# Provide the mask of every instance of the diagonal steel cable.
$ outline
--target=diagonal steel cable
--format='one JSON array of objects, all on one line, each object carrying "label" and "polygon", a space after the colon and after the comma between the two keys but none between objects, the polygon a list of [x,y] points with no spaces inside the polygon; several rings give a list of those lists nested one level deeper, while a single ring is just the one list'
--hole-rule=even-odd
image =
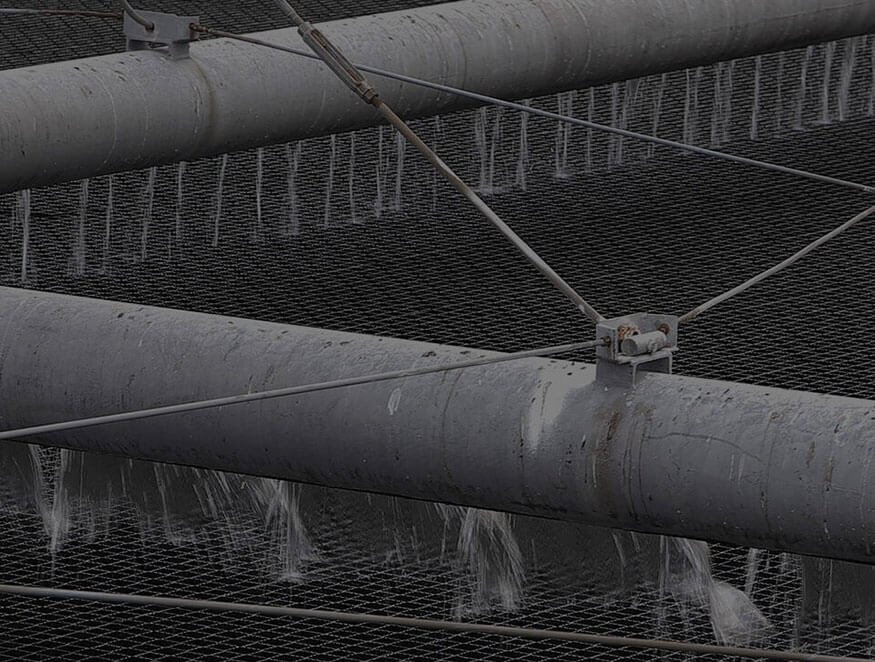
[{"label": "diagonal steel cable", "polygon": [[276,4],[297,27],[302,39],[336,76],[365,102],[375,107],[403,137],[417,149],[448,182],[462,195],[557,289],[593,322],[600,322],[605,318],[571,286],[435,153],[380,97],[376,89],[367,81],[362,73],[332,44],[328,38],[310,23],[302,18],[286,0],[274,0]]},{"label": "diagonal steel cable", "polygon": [[[499,106],[533,115],[595,130],[715,158],[852,189],[866,193],[875,193],[874,186],[751,158],[649,135],[532,107],[528,105],[474,92],[451,86],[401,74],[365,64],[355,63],[355,67],[367,73],[467,98],[481,103]],[[302,49],[286,46],[256,38],[199,25],[191,25],[192,30],[219,37],[236,40],[312,59],[320,59],[317,55]]]},{"label": "diagonal steel cable", "polygon": [[[362,71],[379,76],[467,98],[481,103],[499,106],[529,114],[629,138],[741,164],[853,189],[865,193],[875,193],[875,186],[760,160],[663,138],[549,111],[456,87],[405,75],[365,64],[355,63],[355,67]],[[257,45],[311,59],[321,59],[312,52],[268,41],[199,24],[191,24],[191,30],[198,32]],[[0,9],[0,14],[15,14],[78,15],[122,19],[122,13],[68,10],[20,9]]]},{"label": "diagonal steel cable", "polygon": [[553,356],[593,348],[603,344],[602,339],[493,356],[485,356],[469,360],[443,365],[426,366],[364,375],[310,384],[300,385],[260,392],[235,395],[172,405],[168,405],[28,427],[4,431],[0,431],[0,440],[13,440],[21,438],[126,421],[139,420],[155,417],[280,398],[326,390],[367,384],[514,361],[529,358]]},{"label": "diagonal steel cable", "polygon": [[761,282],[772,275],[795,263],[828,241],[875,213],[875,205],[862,212],[843,224],[822,236],[780,263],[760,273],[741,284],[707,301],[680,317],[678,322],[686,322],[692,320],[702,313],[719,304],[739,294]]},{"label": "diagonal steel cable", "polygon": [[119,12],[111,12],[84,10],[43,9],[6,8],[0,8],[0,15],[35,15],[58,16],[77,16],[99,18],[117,19],[119,20],[123,18],[123,14]]}]

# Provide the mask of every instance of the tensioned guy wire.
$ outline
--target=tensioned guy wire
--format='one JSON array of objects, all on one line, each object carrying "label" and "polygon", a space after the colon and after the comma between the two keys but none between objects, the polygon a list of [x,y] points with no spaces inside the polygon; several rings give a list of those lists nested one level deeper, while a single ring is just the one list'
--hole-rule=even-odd
[{"label": "tensioned guy wire", "polygon": [[[741,156],[658,137],[535,108],[530,106],[482,94],[389,71],[379,68],[356,63],[355,66],[362,71],[383,77],[464,97],[477,101],[596,130],[738,163],[853,189],[866,193],[875,193],[875,187],[839,178]],[[275,43],[248,36],[210,28],[206,26],[193,24],[192,30],[265,47],[312,59],[321,59],[316,55],[304,50]]]},{"label": "tensioned guy wire", "polygon": [[275,0],[275,4],[295,24],[302,39],[336,76],[366,103],[374,106],[404,138],[424,156],[429,163],[501,233],[546,279],[592,321],[597,322],[603,321],[604,317],[569,284],[478,195],[425,143],[407,123],[403,120],[381,99],[377,90],[366,80],[364,76],[326,36],[298,14],[286,0]]},{"label": "tensioned guy wire", "polygon": [[420,618],[290,607],[210,600],[201,600],[134,594],[88,591],[32,586],[0,584],[0,593],[26,597],[74,600],[141,606],[204,610],[255,614],[277,617],[281,616],[356,624],[384,625],[447,632],[484,634],[538,640],[564,641],[608,646],[761,659],[780,660],[787,662],[867,662],[862,658],[845,657],[798,652],[716,645],[609,635],[601,635],[564,631]]},{"label": "tensioned guy wire", "polygon": [[55,16],[53,15],[92,17],[96,18],[123,19],[123,14],[118,12],[110,12],[83,10],[42,9],[32,9],[0,8],[0,15],[42,15]]},{"label": "tensioned guy wire", "polygon": [[814,241],[793,255],[776,265],[760,273],[741,284],[709,300],[680,317],[678,322],[686,322],[692,320],[702,313],[715,306],[761,282],[772,275],[795,263],[828,241],[875,213],[875,205],[862,212],[838,227]]},{"label": "tensioned guy wire", "polygon": [[28,427],[0,432],[0,440],[14,440],[19,438],[127,421],[149,418],[304,394],[343,387],[347,387],[489,365],[530,358],[551,356],[589,349],[605,344],[602,339],[493,356],[482,356],[474,359],[443,365],[426,366],[358,376],[317,383],[301,385],[253,393],[235,395],[173,405],[169,405]]}]

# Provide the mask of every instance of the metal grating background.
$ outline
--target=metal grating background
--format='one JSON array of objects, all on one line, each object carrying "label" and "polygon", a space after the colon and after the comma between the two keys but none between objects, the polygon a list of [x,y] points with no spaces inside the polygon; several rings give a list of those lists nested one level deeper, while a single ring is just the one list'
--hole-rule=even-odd
[{"label": "metal grating background", "polygon": [[[386,129],[375,129],[78,183],[0,197],[0,283],[11,285],[331,328],[512,351],[590,336],[592,328]],[[474,515],[476,545],[463,535],[464,513],[372,495],[357,495],[160,466],[10,446],[0,457],[5,492],[0,505],[0,579],[8,582],[225,599],[445,618],[451,616],[544,627],[713,642],[708,602],[679,591],[673,579],[685,562],[670,541],[521,518],[491,523],[488,514]],[[645,309],[680,313],[773,263],[868,206],[865,195],[635,143],[490,109],[416,121],[416,126],[553,266],[607,315]],[[543,107],[867,183],[875,179],[875,143],[870,139],[875,111],[875,38],[868,37],[537,99]],[[268,618],[1,597],[2,659],[655,659],[694,659],[686,655]],[[873,228],[865,223],[765,284],[709,313],[683,331],[679,373],[875,399],[875,368],[852,358],[871,316]],[[765,645],[860,656],[875,655],[869,568],[714,545],[711,550],[712,579],[745,590],[772,626],[755,637]],[[0,22],[2,68],[119,50],[123,42],[113,23],[24,18]],[[201,14],[203,23],[242,32],[284,25],[268,3],[151,2],[149,8]],[[433,2],[299,2],[316,21]],[[109,2],[18,3],[18,6],[109,7]],[[265,503],[264,489],[281,491]]]}]

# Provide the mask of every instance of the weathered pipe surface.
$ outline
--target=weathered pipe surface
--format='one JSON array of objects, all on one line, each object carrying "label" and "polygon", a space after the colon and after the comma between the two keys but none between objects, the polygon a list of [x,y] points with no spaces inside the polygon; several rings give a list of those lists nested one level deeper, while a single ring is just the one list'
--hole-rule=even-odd
[{"label": "weathered pipe surface", "polygon": [[[556,518],[867,562],[875,561],[875,402],[652,373],[630,391],[596,382],[594,366],[553,360],[529,360],[309,394],[296,397],[55,434],[39,441],[52,445]],[[416,365],[443,363],[479,355],[481,351],[11,289],[0,288],[0,419],[2,429],[318,381]]]},{"label": "weathered pipe surface", "polygon": [[[0,193],[205,156],[377,124],[381,120],[374,109],[362,103],[321,64],[285,53],[219,38],[192,45],[192,59],[174,62],[159,52],[138,51],[0,72]],[[327,23],[321,28],[352,60],[499,97],[517,99],[825,41],[875,31],[875,4],[869,0],[520,0],[465,0],[458,2]],[[386,100],[404,117],[433,115],[472,104],[452,95],[371,77]],[[293,29],[258,33],[261,38],[306,49]]]}]

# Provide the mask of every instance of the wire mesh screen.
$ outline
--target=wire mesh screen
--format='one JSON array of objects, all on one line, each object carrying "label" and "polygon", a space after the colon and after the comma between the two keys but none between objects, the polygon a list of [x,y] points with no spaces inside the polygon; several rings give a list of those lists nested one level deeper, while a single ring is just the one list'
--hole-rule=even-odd
[{"label": "wire mesh screen", "polygon": [[[2,581],[493,622],[689,641],[735,643],[863,656],[873,655],[870,569],[830,561],[666,539],[228,475],[22,446],[2,449]],[[591,337],[592,327],[385,126],[0,197],[0,280],[2,284],[276,321],[501,350],[517,350]],[[483,109],[414,121],[414,127],[555,268],[607,316],[643,310],[681,313],[779,260],[863,209],[868,201],[858,193],[506,111]],[[547,110],[867,183],[875,180],[875,143],[870,139],[875,111],[875,38],[865,37],[531,100]],[[276,618],[2,597],[1,618],[8,659],[68,658],[455,659],[695,659],[693,654],[620,651],[595,646]],[[873,229],[864,223],[759,287],[717,308],[683,331],[677,371],[686,374],[875,399],[873,367],[853,358],[859,335],[871,317]],[[0,66],[8,67],[119,50],[123,42],[115,25],[71,19],[19,19],[0,22],[6,43]],[[202,22],[240,32],[283,26],[281,18],[257,2],[202,3],[154,2],[149,8],[202,15]],[[311,2],[298,3],[307,16],[317,21],[432,2]],[[60,8],[86,7],[85,1],[56,3]]]}]

